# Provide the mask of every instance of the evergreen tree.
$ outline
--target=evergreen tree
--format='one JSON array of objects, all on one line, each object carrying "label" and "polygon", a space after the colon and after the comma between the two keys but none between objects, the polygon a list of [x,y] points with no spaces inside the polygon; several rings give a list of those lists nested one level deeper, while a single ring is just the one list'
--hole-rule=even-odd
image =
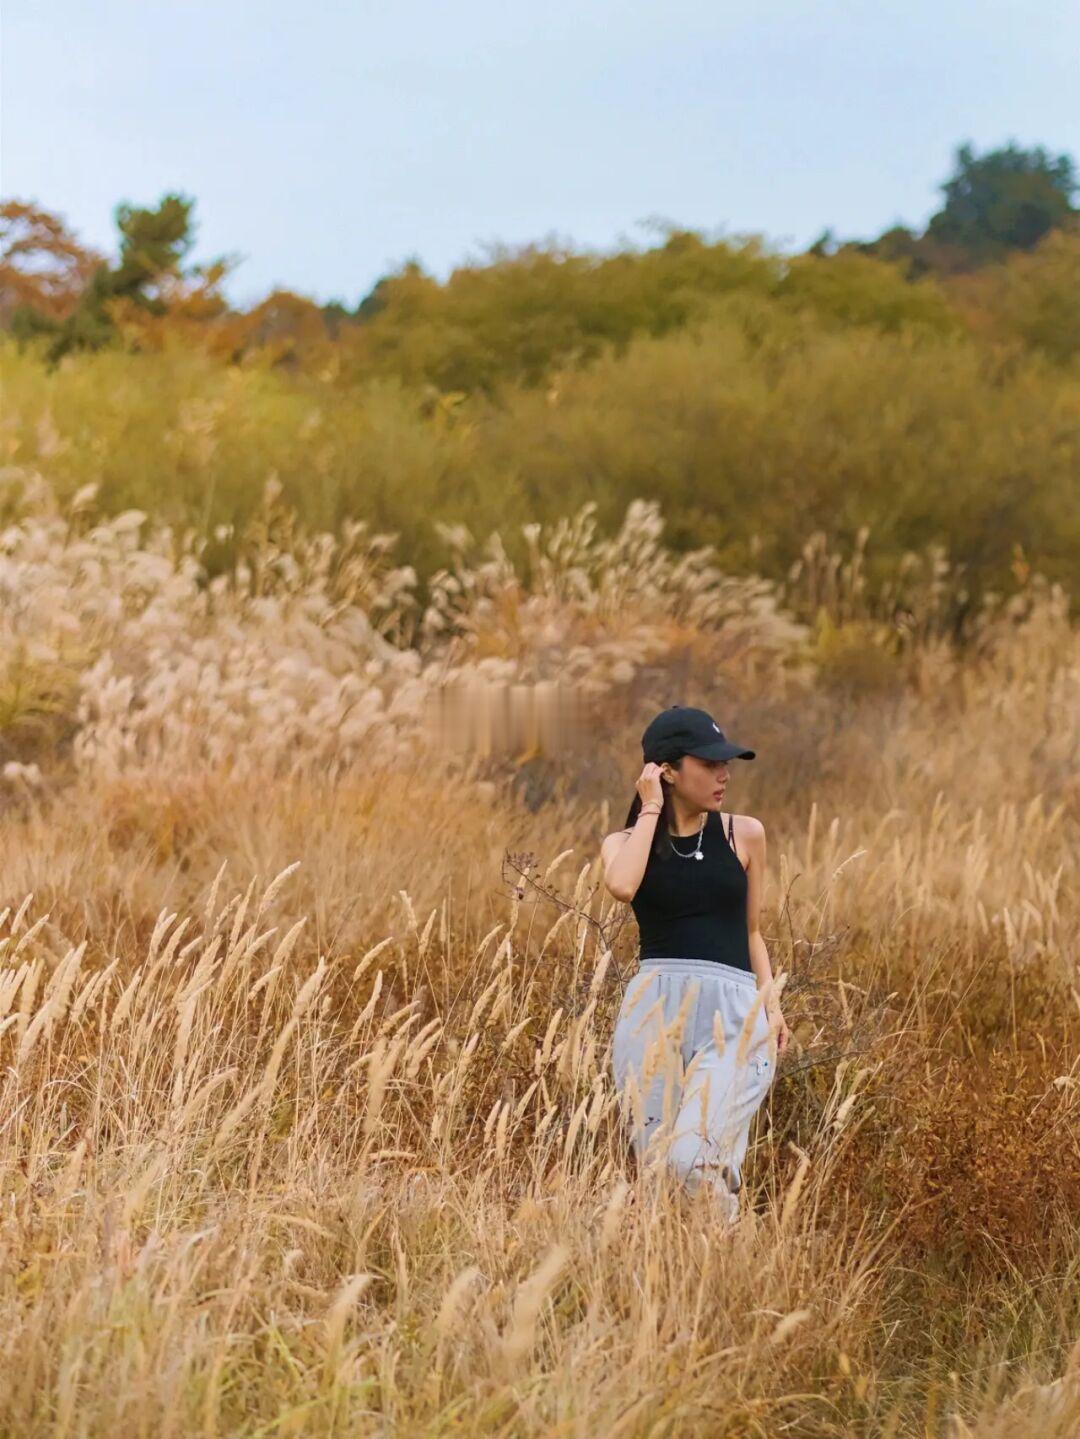
[{"label": "evergreen tree", "polygon": [[969,142],[956,149],[954,175],[942,185],[946,204],[930,219],[926,233],[927,239],[965,250],[974,265],[1004,258],[1009,251],[1031,249],[1052,229],[1065,225],[1075,212],[1072,203],[1077,184],[1074,162],[1069,155],[1050,156],[1042,146],[1026,151],[1012,143],[976,158]]},{"label": "evergreen tree", "polygon": [[181,275],[182,262],[194,242],[192,219],[193,199],[172,193],[165,195],[154,209],[120,203],[114,214],[121,238],[118,263],[97,265],[74,312],[59,324],[46,326],[55,334],[46,356],[52,364],[73,349],[98,349],[114,340],[117,329],[109,307],[113,301],[128,301],[153,314],[163,314],[167,306],[157,291],[163,280]]}]

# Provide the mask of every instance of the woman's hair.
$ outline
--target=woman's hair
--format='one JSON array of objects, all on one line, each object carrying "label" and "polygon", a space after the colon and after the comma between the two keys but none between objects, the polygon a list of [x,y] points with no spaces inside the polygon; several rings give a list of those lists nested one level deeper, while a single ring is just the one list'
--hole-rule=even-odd
[{"label": "woman's hair", "polygon": [[[662,809],[657,818],[652,852],[660,861],[669,858],[674,848],[671,841],[671,830],[677,821],[671,797],[672,784],[661,775],[660,780],[662,792]],[[642,807],[642,798],[636,791],[627,814],[625,828],[632,827]],[[666,760],[676,771],[680,768],[684,755],[679,754]]]}]

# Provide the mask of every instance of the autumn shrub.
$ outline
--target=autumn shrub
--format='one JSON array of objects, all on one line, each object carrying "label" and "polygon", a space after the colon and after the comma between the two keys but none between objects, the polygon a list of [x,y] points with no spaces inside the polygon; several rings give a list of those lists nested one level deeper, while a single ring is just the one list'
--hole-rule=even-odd
[{"label": "autumn shrub", "polygon": [[826,327],[807,311],[787,310],[764,296],[737,291],[715,297],[692,325],[676,333],[631,339],[623,352],[560,368],[543,387],[509,386],[496,398],[426,395],[391,376],[357,385],[332,376],[276,374],[264,365],[230,367],[177,346],[158,354],[70,357],[55,374],[5,345],[5,411],[0,428],[8,461],[41,471],[63,501],[91,483],[102,515],[136,508],[181,527],[191,525],[218,549],[221,567],[235,562],[235,542],[212,538],[222,526],[241,532],[271,479],[310,529],[339,531],[350,519],[396,535],[422,583],[445,562],[434,523],[465,524],[478,536],[499,532],[516,562],[525,560],[524,523],[551,524],[595,498],[600,526],[610,535],[635,497],[654,499],[667,519],[667,542],[681,552],[711,543],[725,571],[783,580],[813,530],[826,533],[830,550],[851,552],[867,527],[866,577],[876,593],[893,589],[910,557],[942,545],[955,574],[949,589],[956,620],[988,590],[1011,591],[1024,564],[1064,582],[1076,571],[1080,545],[1075,375],[1035,355],[1002,355],[969,338],[913,328]]}]

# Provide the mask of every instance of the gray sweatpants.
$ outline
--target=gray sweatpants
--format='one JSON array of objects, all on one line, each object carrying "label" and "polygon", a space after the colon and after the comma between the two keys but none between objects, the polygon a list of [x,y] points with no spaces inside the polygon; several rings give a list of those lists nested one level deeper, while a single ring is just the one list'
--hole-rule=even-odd
[{"label": "gray sweatpants", "polygon": [[720,962],[689,958],[645,959],[626,987],[615,1026],[612,1049],[614,1077],[638,1156],[663,1158],[690,1189],[708,1182],[725,1198],[739,1188],[751,1121],[769,1091],[775,1068],[775,1045],[754,974]]}]

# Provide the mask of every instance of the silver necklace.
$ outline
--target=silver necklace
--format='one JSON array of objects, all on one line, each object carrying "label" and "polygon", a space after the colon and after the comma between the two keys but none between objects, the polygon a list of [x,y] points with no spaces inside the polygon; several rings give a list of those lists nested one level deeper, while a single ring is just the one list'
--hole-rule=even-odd
[{"label": "silver necklace", "polygon": [[[701,844],[705,823],[706,815],[703,811],[695,841],[696,848],[689,854],[679,851],[674,844],[675,836],[669,835],[674,853],[679,857],[686,859],[695,859],[699,861],[703,859]],[[686,838],[681,835],[677,838]]]}]

